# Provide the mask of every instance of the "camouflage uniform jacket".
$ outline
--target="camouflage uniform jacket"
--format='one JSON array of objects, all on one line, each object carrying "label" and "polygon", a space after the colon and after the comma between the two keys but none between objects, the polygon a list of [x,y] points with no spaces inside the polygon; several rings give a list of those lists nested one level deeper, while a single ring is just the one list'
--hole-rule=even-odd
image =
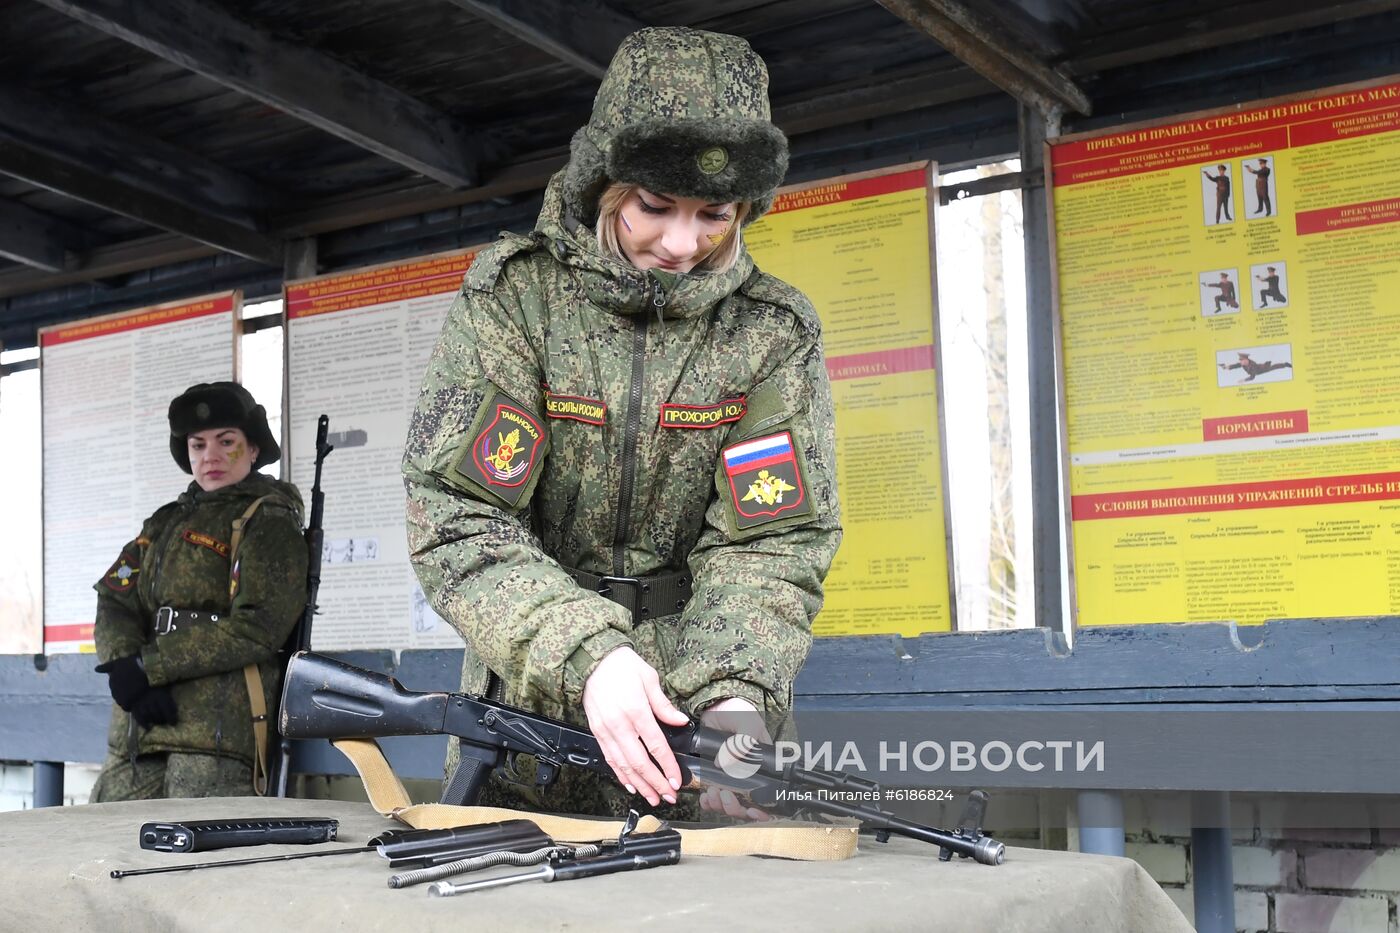
[{"label": "camouflage uniform jacket", "polygon": [[[667,693],[692,713],[724,697],[743,697],[772,714],[791,708],[792,683],[809,650],[811,621],[822,605],[822,583],[840,541],[833,411],[817,316],[802,293],[755,269],[746,251],[727,273],[659,275],[600,254],[592,230],[564,216],[556,175],[532,236],[506,236],[475,259],[429,363],[404,455],[410,548],[417,575],[436,608],[467,640],[463,689],[480,693],[488,683],[488,668],[502,678],[508,702],[578,721],[584,682],[602,656],[628,644],[660,673]],[[576,584],[563,567],[619,577],[689,569],[694,591],[683,612],[635,624],[626,609]],[[790,449],[786,500],[755,521],[739,514],[736,504],[758,475],[726,473],[724,453],[753,438]]]},{"label": "camouflage uniform jacket", "polygon": [[[195,482],[175,501],[165,505],[144,522],[140,535],[125,546],[115,564],[96,584],[98,604],[94,636],[100,662],[138,654],[152,686],[169,685],[179,711],[176,725],[133,729],[129,715],[114,705],[108,740],[112,752],[126,756],[135,733],[138,753],[183,751],[226,754],[251,763],[254,749],[248,693],[242,668],[258,662],[269,711],[277,710],[280,672],[274,657],[289,635],[304,608],[307,554],[301,527],[302,499],[295,486],[255,473],[236,484],[204,493]],[[181,626],[166,635],[155,635],[155,613],[161,606],[218,614],[218,622]],[[271,494],[245,526],[235,569],[228,564],[233,524],[257,498]]]}]

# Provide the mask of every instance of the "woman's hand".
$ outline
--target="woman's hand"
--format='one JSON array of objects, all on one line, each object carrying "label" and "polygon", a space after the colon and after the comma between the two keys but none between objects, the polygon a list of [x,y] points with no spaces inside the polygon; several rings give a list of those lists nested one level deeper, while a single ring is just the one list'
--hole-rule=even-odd
[{"label": "woman's hand", "polygon": [[[700,719],[703,726],[737,734],[746,734],[766,744],[771,743],[771,738],[761,715],[757,709],[750,701],[740,698],[727,698],[711,705],[702,712]],[[733,818],[760,821],[771,820],[771,816],[761,809],[746,806],[732,791],[716,787],[709,787],[700,797],[701,810],[723,813]]]},{"label": "woman's hand", "polygon": [[589,726],[601,746],[605,759],[629,793],[640,793],[653,807],[663,800],[671,804],[677,803],[675,793],[680,787],[680,770],[671,749],[658,725],[658,721],[677,726],[685,725],[690,719],[673,705],[662,690],[657,672],[629,647],[620,647],[605,656],[586,680],[582,701]]}]

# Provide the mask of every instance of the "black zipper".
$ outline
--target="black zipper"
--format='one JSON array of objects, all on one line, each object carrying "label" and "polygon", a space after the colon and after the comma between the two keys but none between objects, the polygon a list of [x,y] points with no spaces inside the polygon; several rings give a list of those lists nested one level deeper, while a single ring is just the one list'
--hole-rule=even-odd
[{"label": "black zipper", "polygon": [[[613,575],[625,576],[625,552],[635,480],[637,447],[639,436],[648,320],[645,314],[639,314],[634,319],[631,379],[627,414],[625,422],[623,458],[613,553]],[[652,278],[652,305],[659,314],[666,304],[665,290],[660,283]]]}]

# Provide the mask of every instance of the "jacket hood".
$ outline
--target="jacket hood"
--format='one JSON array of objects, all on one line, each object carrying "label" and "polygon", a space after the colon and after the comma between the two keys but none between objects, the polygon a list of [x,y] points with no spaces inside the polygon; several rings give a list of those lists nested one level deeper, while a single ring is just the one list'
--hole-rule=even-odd
[{"label": "jacket hood", "polygon": [[766,212],[787,170],[788,150],[786,137],[770,120],[767,67],[746,41],[738,37],[677,27],[639,29],[621,43],[599,88],[589,122],[573,136],[570,161],[564,173],[562,192],[568,211],[587,225],[596,220],[598,197],[611,181],[641,185],[657,193],[703,198],[708,201],[750,201],[753,206],[746,223]]}]

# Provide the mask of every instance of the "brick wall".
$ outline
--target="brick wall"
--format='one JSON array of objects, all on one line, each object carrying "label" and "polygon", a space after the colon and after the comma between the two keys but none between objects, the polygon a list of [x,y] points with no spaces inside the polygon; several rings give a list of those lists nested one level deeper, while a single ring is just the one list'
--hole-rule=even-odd
[{"label": "brick wall", "polygon": [[[1290,828],[1285,804],[1257,800],[1235,808],[1232,854],[1237,930],[1253,933],[1400,933],[1396,910],[1400,899],[1400,831],[1389,828]],[[1125,797],[1126,855],[1138,861],[1190,919],[1194,916],[1189,798],[1183,797]],[[1346,822],[1358,827],[1368,823],[1368,815],[1360,812]]]}]

